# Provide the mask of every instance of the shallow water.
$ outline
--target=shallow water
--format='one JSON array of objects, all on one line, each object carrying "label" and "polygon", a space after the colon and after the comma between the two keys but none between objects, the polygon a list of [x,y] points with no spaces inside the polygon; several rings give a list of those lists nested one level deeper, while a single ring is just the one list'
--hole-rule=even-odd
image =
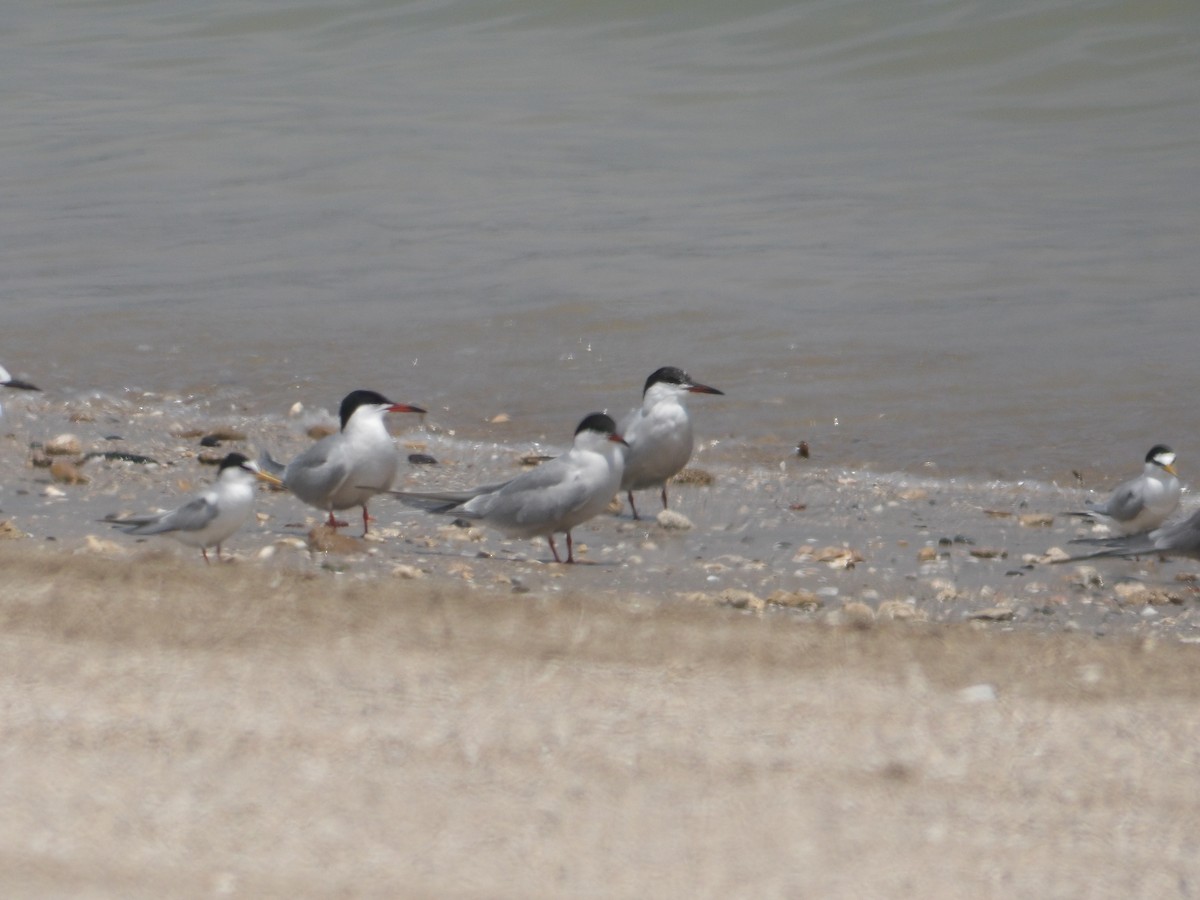
[{"label": "shallow water", "polygon": [[[1155,441],[1175,445],[1186,474],[1198,423],[1191,369],[1199,262],[1200,18],[1189,3],[1019,4],[836,2],[726,4],[491,2],[244,3],[222,10],[178,1],[30,4],[6,15],[0,168],[6,189],[0,216],[0,359],[64,399],[94,394],[153,402],[280,416],[296,401],[329,408],[350,388],[367,386],[432,408],[443,427],[483,440],[563,439],[586,411],[632,407],[650,370],[674,363],[727,393],[695,403],[700,434],[775,461],[804,438],[820,463],[939,475],[1063,479],[1075,468],[1125,475]],[[498,412],[512,417],[508,431],[488,425]]]}]

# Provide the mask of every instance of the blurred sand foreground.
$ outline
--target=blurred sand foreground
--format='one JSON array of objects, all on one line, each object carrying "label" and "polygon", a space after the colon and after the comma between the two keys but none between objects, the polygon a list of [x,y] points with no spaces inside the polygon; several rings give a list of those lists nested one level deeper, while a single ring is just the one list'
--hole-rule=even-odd
[{"label": "blurred sand foreground", "polygon": [[208,567],[171,552],[140,557],[137,564],[11,545],[0,548],[3,691],[0,785],[0,885],[5,896],[747,897],[1194,897],[1200,895],[1200,650],[1194,645],[893,623],[862,630],[648,600],[483,593],[447,583],[288,574],[244,563]]}]

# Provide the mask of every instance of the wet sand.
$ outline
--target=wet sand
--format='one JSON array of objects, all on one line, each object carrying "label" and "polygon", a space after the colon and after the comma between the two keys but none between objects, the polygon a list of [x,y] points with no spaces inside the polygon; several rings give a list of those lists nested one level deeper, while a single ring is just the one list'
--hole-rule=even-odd
[{"label": "wet sand", "polygon": [[[197,463],[197,434],[223,425],[246,433],[213,452],[268,446],[285,458],[305,444],[307,421],[164,412],[164,405],[89,403],[86,408],[50,403],[5,419],[3,516],[12,540],[0,541],[5,766],[0,769],[0,857],[8,896],[874,896],[1191,897],[1200,889],[1199,623],[1191,563],[1150,560],[1044,566],[1030,560],[1088,530],[1058,513],[1082,501],[1078,487],[873,474],[800,460],[734,458],[709,445],[697,461],[713,482],[673,486],[675,506],[693,521],[683,532],[619,515],[599,517],[576,534],[584,566],[549,566],[544,544],[508,541],[377,501],[375,534],[335,552],[312,550],[308,533],[320,516],[286,495],[263,492],[256,521],[230,540],[228,563],[209,565],[169,540],[135,541],[96,522],[103,514],[173,505],[214,471]],[[429,451],[440,465],[405,469],[407,484],[463,484],[513,472],[527,446],[467,442],[432,425],[399,435],[402,452]],[[159,466],[93,458],[81,466],[87,483],[56,482],[29,448],[70,429],[87,450],[113,448],[155,456]]]},{"label": "wet sand", "polygon": [[1200,655],[1180,641],[996,631],[990,625],[895,622],[841,626],[640,597],[544,596],[475,589],[447,580],[359,579],[273,570],[246,561],[205,568],[165,551],[119,560],[8,542],[0,548],[6,585],[1,602],[5,766],[0,767],[0,852],[8,896],[866,896],[1187,897],[1200,889],[1196,812],[1200,799]]}]

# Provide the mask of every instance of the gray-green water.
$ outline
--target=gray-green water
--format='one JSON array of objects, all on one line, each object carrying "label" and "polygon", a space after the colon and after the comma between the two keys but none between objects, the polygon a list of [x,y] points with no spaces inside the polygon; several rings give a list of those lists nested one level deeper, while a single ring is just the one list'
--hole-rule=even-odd
[{"label": "gray-green water", "polygon": [[1174,444],[1185,473],[1200,454],[1194,359],[1200,260],[1200,13],[1192,2],[867,2],[638,3],[549,0],[434,2],[74,2],[13,5],[0,22],[0,184],[0,357],[7,367],[63,396],[148,390],[278,416],[297,400],[326,408],[360,385],[431,407],[441,424],[469,437],[492,438],[488,418],[506,412],[510,430],[564,440],[584,412],[633,406],[647,373],[676,363],[727,394],[696,403],[700,433],[776,454],[806,438],[822,460],[889,470],[1052,478],[1081,465],[1132,471],[1151,442]]}]

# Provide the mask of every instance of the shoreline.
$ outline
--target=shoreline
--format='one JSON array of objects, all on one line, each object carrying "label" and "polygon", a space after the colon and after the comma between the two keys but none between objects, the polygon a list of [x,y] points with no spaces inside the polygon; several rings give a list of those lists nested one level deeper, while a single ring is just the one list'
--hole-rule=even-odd
[{"label": "shoreline", "polygon": [[[766,464],[710,447],[693,460],[694,483],[672,486],[673,512],[683,514],[685,528],[630,519],[626,510],[600,516],[575,531],[582,566],[549,566],[545,541],[509,541],[485,528],[458,528],[446,519],[413,511],[383,496],[371,503],[374,533],[365,541],[357,524],[344,528],[331,545],[320,532],[320,515],[284,492],[261,491],[255,519],[226,543],[240,561],[274,569],[340,573],[344,576],[443,580],[521,594],[579,591],[598,596],[649,596],[820,620],[893,618],[944,623],[978,619],[994,627],[1103,634],[1153,634],[1200,641],[1199,588],[1188,560],[1103,560],[1053,565],[1039,563],[1049,551],[1093,530],[1061,512],[1081,507],[1085,491],[1032,481],[1008,482],[875,473],[819,465],[794,457]],[[19,537],[70,552],[133,560],[145,551],[172,553],[186,566],[193,553],[167,538],[131,539],[101,524],[105,515],[172,507],[211,480],[215,470],[197,460],[238,449],[253,457],[264,447],[285,460],[309,444],[308,427],[328,423],[320,412],[267,421],[150,407],[42,403],[37,418],[8,419],[0,443],[0,465],[10,474],[0,493],[0,519]],[[426,490],[502,480],[519,470],[522,456],[555,447],[468,441],[429,424],[397,433],[398,453],[432,455],[437,465],[402,465],[401,487]],[[64,482],[59,471],[34,467],[30,444],[44,444],[66,433],[77,436],[79,453],[117,451],[117,459],[96,458],[75,467],[79,482]],[[200,447],[200,437],[214,432],[226,436],[219,447]],[[153,458],[158,466],[122,461],[121,452]],[[657,511],[657,499],[647,493],[647,512]]]}]

